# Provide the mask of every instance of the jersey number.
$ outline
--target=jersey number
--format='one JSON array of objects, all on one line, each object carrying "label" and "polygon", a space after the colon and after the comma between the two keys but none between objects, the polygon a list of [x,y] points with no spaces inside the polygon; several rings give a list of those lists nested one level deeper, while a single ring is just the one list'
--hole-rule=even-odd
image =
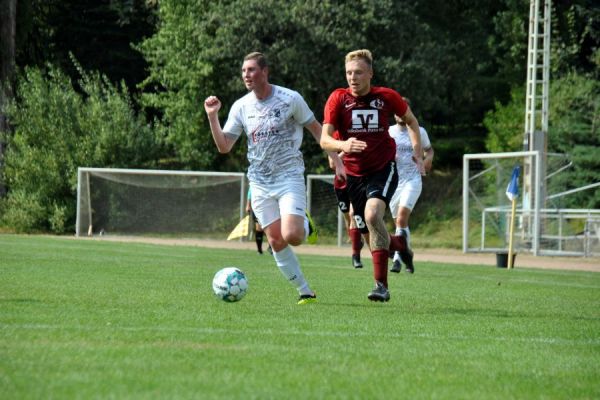
[{"label": "jersey number", "polygon": [[354,219],[356,223],[357,228],[362,229],[366,228],[366,225],[364,221],[360,215],[354,215]]}]

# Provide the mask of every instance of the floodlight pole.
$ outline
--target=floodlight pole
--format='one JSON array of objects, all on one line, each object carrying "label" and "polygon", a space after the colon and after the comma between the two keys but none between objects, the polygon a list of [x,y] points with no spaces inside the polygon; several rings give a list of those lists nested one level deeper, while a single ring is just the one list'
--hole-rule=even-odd
[{"label": "floodlight pole", "polygon": [[[551,25],[551,0],[543,0],[543,18],[541,17],[540,6],[541,0],[531,0],[530,5],[527,71],[525,117],[523,151],[539,151],[541,166],[538,176],[534,173],[535,169],[531,159],[525,159],[523,171],[523,192],[522,201],[524,216],[531,215],[531,211],[535,212],[545,206],[546,191],[547,149],[549,102],[550,41]],[[533,231],[531,237],[539,237],[539,231]],[[534,224],[526,223],[525,229],[530,229]],[[535,196],[536,192],[540,195]]]}]

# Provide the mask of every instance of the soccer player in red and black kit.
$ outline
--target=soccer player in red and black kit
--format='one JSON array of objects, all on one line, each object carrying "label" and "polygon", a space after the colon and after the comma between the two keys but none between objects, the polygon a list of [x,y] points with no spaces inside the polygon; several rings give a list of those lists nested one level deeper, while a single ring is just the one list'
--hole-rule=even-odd
[{"label": "soccer player in red and black kit", "polygon": [[[334,90],[329,97],[325,106],[323,129],[320,142],[322,148],[327,151],[344,152],[343,162],[346,169],[348,189],[357,227],[364,233],[369,232],[370,248],[373,260],[375,287],[368,295],[370,301],[386,301],[390,299],[387,278],[389,251],[407,251],[406,239],[401,236],[391,236],[387,231],[384,220],[385,211],[397,187],[398,175],[395,163],[395,143],[388,133],[389,122],[397,114],[406,122],[415,154],[423,154],[420,139],[418,122],[407,104],[399,93],[390,88],[371,86],[371,80],[373,76],[372,57],[370,50],[357,50],[347,54],[345,58],[345,69],[348,88]],[[414,157],[419,169],[423,173],[422,157]],[[332,135],[335,130],[339,132],[340,140],[333,139]]]}]

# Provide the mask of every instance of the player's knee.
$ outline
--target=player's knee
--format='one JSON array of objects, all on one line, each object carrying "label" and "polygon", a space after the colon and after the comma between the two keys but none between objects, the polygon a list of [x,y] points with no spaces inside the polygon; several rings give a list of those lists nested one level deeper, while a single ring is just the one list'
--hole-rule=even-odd
[{"label": "player's knee", "polygon": [[367,226],[372,226],[376,225],[380,218],[381,218],[379,214],[378,214],[376,210],[365,210],[365,215],[364,215]]},{"label": "player's knee", "polygon": [[273,238],[269,238],[269,244],[274,251],[277,252],[283,249],[288,245],[288,244],[287,240],[286,242],[283,237],[279,236],[280,237]]},{"label": "player's knee", "polygon": [[281,231],[274,226],[269,226],[265,231],[269,244],[274,251],[279,251],[286,247],[288,244],[285,239]]},{"label": "player's knee", "polygon": [[282,239],[287,243],[293,246],[297,246],[303,243],[305,236],[304,227],[302,226],[293,227],[293,228],[289,227],[283,230],[282,235]]},{"label": "player's knee", "polygon": [[304,239],[303,235],[302,237],[293,236],[295,237],[290,237],[288,241],[286,242],[293,246],[298,246],[303,243]]},{"label": "player's knee", "polygon": [[293,246],[297,246],[301,244],[304,240],[304,235],[305,237],[303,230],[301,231],[290,231],[286,232],[283,236],[283,239],[289,244]]}]

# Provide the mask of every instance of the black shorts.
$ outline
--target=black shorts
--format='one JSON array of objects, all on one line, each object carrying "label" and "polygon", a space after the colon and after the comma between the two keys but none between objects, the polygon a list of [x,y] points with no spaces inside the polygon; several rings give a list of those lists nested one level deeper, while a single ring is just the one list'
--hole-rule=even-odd
[{"label": "black shorts", "polygon": [[251,208],[250,212],[250,216],[253,223],[257,224],[261,225],[260,224],[253,210]]},{"label": "black shorts", "polygon": [[347,175],[347,187],[353,209],[355,222],[362,233],[368,233],[368,229],[365,220],[364,215],[366,203],[369,198],[378,198],[384,201],[388,208],[398,183],[398,174],[395,161],[392,161],[380,170],[368,175],[359,177]]},{"label": "black shorts", "polygon": [[350,206],[350,199],[347,187],[345,187],[342,189],[334,188],[334,190],[336,197],[338,201],[338,206],[341,212],[345,214],[349,212]]}]

